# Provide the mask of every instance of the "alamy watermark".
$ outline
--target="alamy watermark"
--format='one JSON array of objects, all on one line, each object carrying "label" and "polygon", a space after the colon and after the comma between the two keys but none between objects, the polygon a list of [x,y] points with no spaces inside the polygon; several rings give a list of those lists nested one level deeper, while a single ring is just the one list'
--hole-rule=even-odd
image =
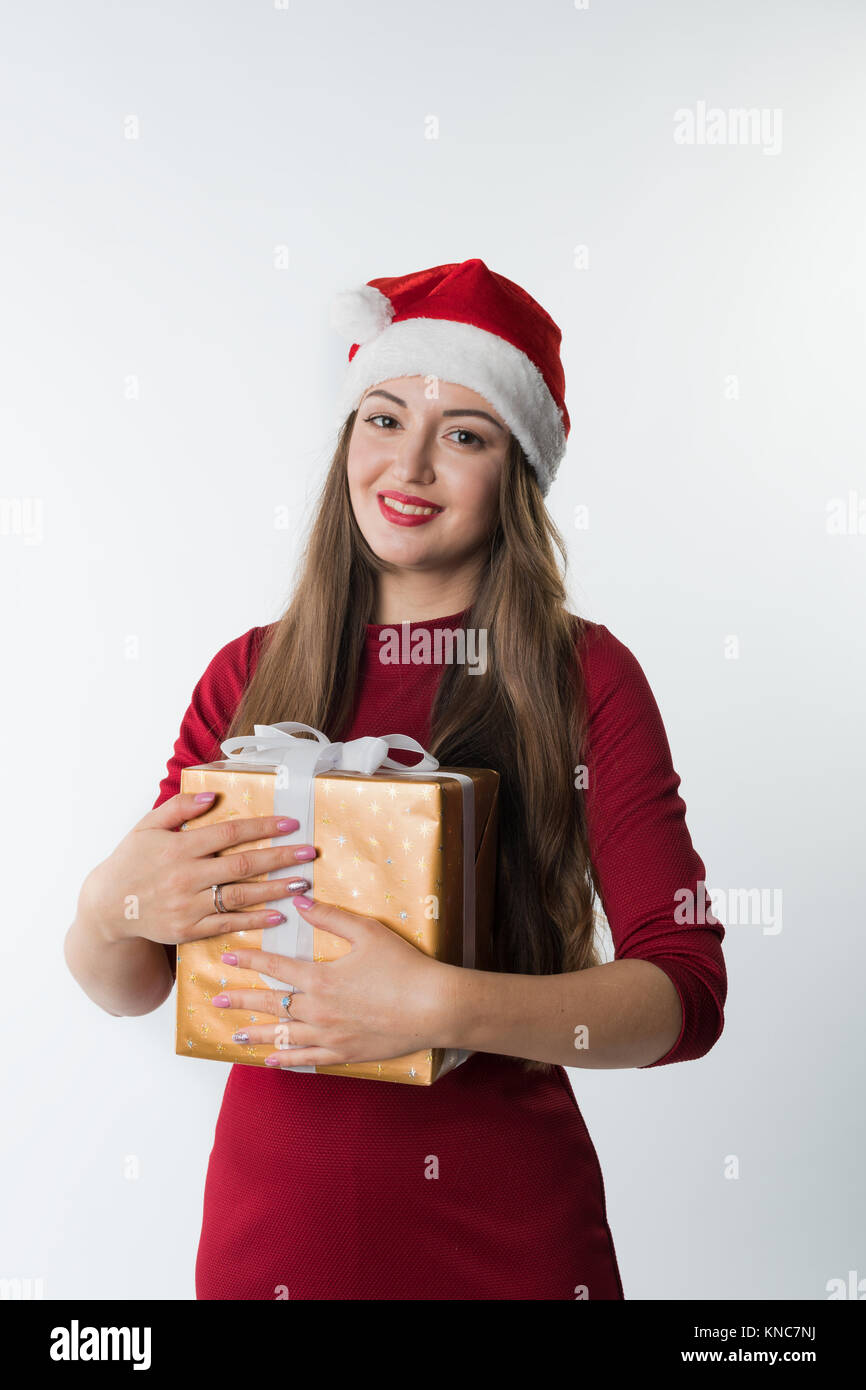
[{"label": "alamy watermark", "polygon": [[487,668],[487,630],[461,627],[454,629],[444,628],[432,630],[418,626],[413,633],[408,620],[401,623],[400,628],[384,627],[379,635],[380,646],[379,659],[382,664],[459,664],[468,666],[470,674],[483,674]]},{"label": "alamy watermark", "polygon": [[781,152],[782,138],[782,110],[778,108],[730,108],[708,107],[705,101],[699,100],[694,108],[679,108],[674,113],[674,142],[680,145],[747,145],[760,147],[764,154],[777,155]]},{"label": "alamy watermark", "polygon": [[27,497],[0,497],[0,537],[20,536],[26,545],[37,545],[43,543],[43,499]]},{"label": "alamy watermark", "polygon": [[674,895],[675,902],[674,921],[680,925],[738,926],[747,925],[761,926],[764,935],[776,935],[782,931],[782,889],[759,888],[707,889],[706,884],[699,881],[696,892],[690,888],[678,889]]}]

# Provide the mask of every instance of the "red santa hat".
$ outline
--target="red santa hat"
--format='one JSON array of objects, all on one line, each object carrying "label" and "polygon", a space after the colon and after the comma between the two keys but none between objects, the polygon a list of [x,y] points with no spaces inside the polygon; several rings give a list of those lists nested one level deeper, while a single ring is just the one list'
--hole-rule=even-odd
[{"label": "red santa hat", "polygon": [[560,355],[561,331],[544,309],[520,286],[491,270],[478,258],[393,277],[378,278],[334,297],[331,308],[331,325],[350,342],[349,366],[336,407],[340,424],[356,408],[368,387],[389,379],[414,375],[429,376],[468,387],[484,397],[506,422],[523,449],[545,496],[564,454],[570,423],[564,400],[564,376]]}]

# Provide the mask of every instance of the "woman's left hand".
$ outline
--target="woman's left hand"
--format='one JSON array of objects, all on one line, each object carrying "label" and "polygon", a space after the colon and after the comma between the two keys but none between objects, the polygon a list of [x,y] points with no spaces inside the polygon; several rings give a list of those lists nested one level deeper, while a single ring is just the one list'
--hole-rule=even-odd
[{"label": "woman's left hand", "polygon": [[[324,1065],[384,1060],[426,1047],[441,1046],[449,977],[455,968],[423,953],[378,920],[318,901],[305,908],[299,896],[290,900],[313,925],[350,941],[351,951],[333,961],[313,962],[253,949],[235,948],[221,958],[229,963],[261,972],[295,987],[293,991],[262,988],[228,990],[213,998],[211,1004],[275,1016],[278,1023],[244,1025],[237,1040],[274,1046],[277,1050],[265,1060],[271,1066]],[[290,1014],[282,1002],[287,996],[290,1000]]]}]

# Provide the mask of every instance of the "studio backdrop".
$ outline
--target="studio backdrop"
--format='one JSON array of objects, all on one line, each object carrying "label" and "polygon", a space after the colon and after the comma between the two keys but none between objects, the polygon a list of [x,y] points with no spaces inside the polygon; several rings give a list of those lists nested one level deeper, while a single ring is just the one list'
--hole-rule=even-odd
[{"label": "studio backdrop", "polygon": [[570,610],[605,626],[637,656],[658,702],[724,940],[729,990],[721,1039],[701,1060],[658,1069],[568,1070],[604,1172],[607,1209],[627,1299],[863,1297],[863,743],[866,547],[863,140],[866,15],[856,3],[540,3],[322,5],[211,3],[48,4],[7,13],[2,47],[2,396],[3,794],[3,1110],[0,1274],[11,1297],[191,1299],[206,1166],[228,1068],[175,1055],[174,996],[145,1017],[110,1017],[87,998],[66,969],[62,947],[85,876],[152,806],[195,682],[222,645],[283,613],[336,436],[333,414],[347,355],[327,316],[333,294],[374,278],[476,257],[527,288],[559,322],[572,433],[547,505],[567,543]]}]

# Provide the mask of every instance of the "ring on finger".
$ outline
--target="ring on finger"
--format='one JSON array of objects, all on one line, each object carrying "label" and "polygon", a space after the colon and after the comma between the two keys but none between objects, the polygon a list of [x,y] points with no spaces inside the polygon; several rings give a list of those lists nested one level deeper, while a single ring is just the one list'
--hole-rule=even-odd
[{"label": "ring on finger", "polygon": [[222,913],[230,911],[223,903],[222,894],[222,884],[216,884],[212,886],[212,895],[214,907],[217,912]]}]

